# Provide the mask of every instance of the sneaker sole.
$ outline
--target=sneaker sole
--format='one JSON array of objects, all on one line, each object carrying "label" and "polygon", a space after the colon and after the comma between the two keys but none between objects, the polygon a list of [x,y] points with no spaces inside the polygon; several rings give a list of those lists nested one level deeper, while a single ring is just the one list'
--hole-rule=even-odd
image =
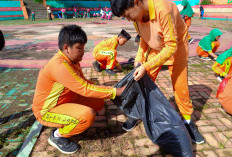
[{"label": "sneaker sole", "polygon": [[55,143],[51,141],[50,137],[49,136],[48,142],[49,144],[56,148],[61,152],[65,154],[71,154],[75,153],[78,149],[72,152],[66,152],[60,149]]},{"label": "sneaker sole", "polygon": [[96,64],[97,63],[92,63],[93,67],[95,71],[100,72],[102,70],[98,69],[98,68]]},{"label": "sneaker sole", "polygon": [[202,144],[206,142],[204,141],[196,142],[196,141],[192,139],[192,142],[196,144]]},{"label": "sneaker sole", "polygon": [[190,41],[189,44],[191,44],[194,40],[194,39]]},{"label": "sneaker sole", "polygon": [[122,128],[123,130],[129,132],[135,128],[138,124],[140,121],[137,121],[134,126],[135,127],[130,128],[132,129],[127,129],[123,127]]}]

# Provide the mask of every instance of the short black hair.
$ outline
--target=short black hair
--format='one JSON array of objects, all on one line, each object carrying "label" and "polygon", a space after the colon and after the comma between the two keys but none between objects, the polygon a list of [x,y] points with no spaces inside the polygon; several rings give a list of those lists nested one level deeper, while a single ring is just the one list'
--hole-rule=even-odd
[{"label": "short black hair", "polygon": [[5,44],[4,36],[1,30],[0,31],[0,51],[4,48]]},{"label": "short black hair", "polygon": [[76,25],[66,25],[68,26],[64,26],[60,31],[58,38],[58,45],[60,50],[64,50],[63,49],[64,44],[66,44],[71,47],[75,44],[78,43],[82,44],[86,44],[87,42],[87,38],[86,34],[82,29],[80,26]]},{"label": "short black hair", "polygon": [[129,8],[133,7],[134,5],[134,0],[112,0],[110,1],[111,7],[111,9],[114,15],[119,17],[122,16],[123,12]]},{"label": "short black hair", "polygon": [[118,36],[118,37],[121,36],[127,39],[128,41],[131,37],[130,34],[123,29],[122,29]]},{"label": "short black hair", "polygon": [[135,38],[135,42],[140,42],[140,35],[138,34]]}]

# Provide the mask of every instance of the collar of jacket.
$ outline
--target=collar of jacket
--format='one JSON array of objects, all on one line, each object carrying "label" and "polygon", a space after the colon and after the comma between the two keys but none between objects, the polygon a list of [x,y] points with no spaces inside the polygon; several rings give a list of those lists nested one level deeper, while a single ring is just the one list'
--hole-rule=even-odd
[{"label": "collar of jacket", "polygon": [[155,20],[156,19],[156,15],[155,11],[154,2],[153,0],[148,0],[149,14],[150,20]]},{"label": "collar of jacket", "polygon": [[71,60],[60,50],[59,49],[58,54],[64,58],[68,63],[73,64]]}]

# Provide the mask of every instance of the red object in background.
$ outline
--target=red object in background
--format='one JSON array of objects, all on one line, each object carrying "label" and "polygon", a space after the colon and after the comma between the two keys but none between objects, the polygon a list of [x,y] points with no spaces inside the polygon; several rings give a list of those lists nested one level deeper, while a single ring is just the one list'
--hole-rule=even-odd
[{"label": "red object in background", "polygon": [[224,79],[223,80],[220,84],[217,92],[217,96],[216,96],[219,100],[220,103],[225,111],[231,115],[232,115],[232,89],[231,91],[232,85],[232,75],[230,75],[230,76]]}]

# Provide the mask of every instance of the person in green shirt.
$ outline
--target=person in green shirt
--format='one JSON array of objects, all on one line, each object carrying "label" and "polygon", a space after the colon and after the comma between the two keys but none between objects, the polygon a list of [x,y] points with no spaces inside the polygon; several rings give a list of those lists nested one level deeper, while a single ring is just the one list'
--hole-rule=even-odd
[{"label": "person in green shirt", "polygon": [[219,47],[220,45],[219,39],[222,34],[223,34],[219,29],[215,28],[216,29],[211,30],[209,34],[209,35],[206,36],[202,39],[200,41],[196,49],[197,54],[202,58],[200,59],[207,60],[212,60],[209,57],[213,58],[215,60],[217,59],[217,55],[215,55],[215,53]]},{"label": "person in green shirt", "polygon": [[32,11],[31,18],[32,21],[35,21],[35,13],[36,12]]},{"label": "person in green shirt", "polygon": [[[192,8],[189,2],[187,1],[189,0],[183,0],[181,4],[183,7],[183,9],[180,13],[184,20],[186,24],[188,29],[189,29],[189,28],[191,25],[191,17],[192,17],[194,13]],[[190,34],[188,33],[189,44],[191,44],[194,40],[195,39],[191,38]]]},{"label": "person in green shirt", "polygon": [[219,80],[221,82],[224,78],[228,77],[228,75],[232,74],[232,47],[226,51],[218,56],[215,62],[212,67],[213,71],[218,75],[217,80]]}]

